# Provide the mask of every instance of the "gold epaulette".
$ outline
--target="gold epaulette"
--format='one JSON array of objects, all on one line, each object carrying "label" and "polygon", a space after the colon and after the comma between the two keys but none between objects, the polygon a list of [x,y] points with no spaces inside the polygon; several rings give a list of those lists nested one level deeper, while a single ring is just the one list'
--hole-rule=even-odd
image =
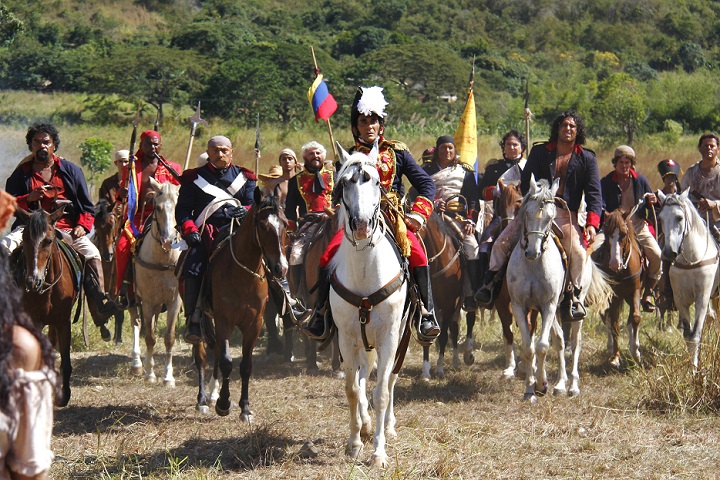
[{"label": "gold epaulette", "polygon": [[474,173],[475,172],[474,168],[470,165],[461,161],[459,162],[463,169],[469,172],[470,172]]},{"label": "gold epaulette", "polygon": [[407,151],[409,150],[406,144],[400,141],[396,140],[391,140],[387,142],[391,145],[390,146],[395,150],[402,151]]}]

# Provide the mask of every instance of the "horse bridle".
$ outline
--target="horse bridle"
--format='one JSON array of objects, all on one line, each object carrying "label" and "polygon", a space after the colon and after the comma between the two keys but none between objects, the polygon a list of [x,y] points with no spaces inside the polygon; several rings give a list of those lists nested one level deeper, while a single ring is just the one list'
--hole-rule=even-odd
[{"label": "horse bridle", "polygon": [[[521,243],[521,247],[524,251],[527,247],[529,242],[528,237],[533,234],[542,236],[541,245],[541,251],[543,252],[547,250],[548,246],[548,239],[552,230],[552,218],[548,223],[547,227],[544,231],[540,230],[527,230],[526,225],[527,210],[525,210],[523,218],[523,228],[524,234]],[[555,205],[555,199],[547,199],[542,201],[543,206],[541,210],[543,209],[545,204],[550,204]]]},{"label": "horse bridle", "polygon": [[[694,262],[687,259],[683,252],[683,246],[686,235],[690,228],[690,214],[688,214],[686,205],[679,202],[675,204],[682,208],[684,215],[684,227],[679,244],[678,253],[688,264],[687,267],[691,267],[701,263],[706,256],[709,249],[710,243],[711,241],[709,228],[706,228],[706,248],[704,254],[699,259]],[[706,221],[706,226],[709,225],[709,217]]]},{"label": "horse bridle", "polygon": [[[152,225],[150,231],[151,235],[160,245],[162,249],[165,253],[169,253],[173,247],[166,248],[163,243],[161,239],[159,238],[155,232],[155,229],[159,234],[160,228],[159,221],[153,211]],[[176,232],[170,244],[174,243],[177,239],[177,232]],[[157,227],[152,229],[152,226]]]},{"label": "horse bridle", "polygon": [[[253,223],[254,239],[255,245],[259,247],[261,254],[261,263],[263,267],[263,271],[267,274],[259,274],[246,266],[237,259],[231,242],[230,249],[231,255],[235,263],[248,273],[249,273],[259,280],[264,281],[267,275],[268,269],[268,261],[266,260],[267,256],[259,237],[258,228],[258,222],[257,218],[261,211],[272,210],[273,206],[267,206],[258,209],[252,219]],[[233,237],[233,228],[236,223],[240,225],[239,221],[234,218],[230,225],[230,237]],[[271,278],[276,278],[274,275],[270,274]]]},{"label": "horse bridle", "polygon": [[[346,225],[343,225],[343,230],[345,238],[355,247],[357,251],[362,251],[370,247],[374,247],[376,243],[372,241],[373,238],[378,227],[382,225],[384,231],[386,222],[382,221],[380,210],[381,202],[378,202],[371,218],[371,231],[368,237],[371,240],[362,248],[358,250],[358,241],[355,237],[352,225],[353,219],[348,217],[348,221],[351,225],[351,232],[348,233]],[[341,197],[341,201],[343,206],[349,217],[350,209],[344,197],[344,188]],[[380,188],[381,192],[381,196],[387,197],[385,190],[381,184]],[[378,238],[381,238],[385,235],[383,230],[383,235]]]},{"label": "horse bridle", "polygon": [[[64,272],[64,263],[61,258],[59,259],[60,267],[60,271],[55,280],[51,284],[47,283],[46,278],[52,258],[52,254],[46,263],[43,273],[41,287],[45,287],[37,291],[37,294],[40,295],[44,294],[57,284],[62,277]],[[57,255],[61,256],[63,254],[58,250],[57,243],[58,239],[53,239],[53,247]],[[26,285],[25,291],[30,293],[30,290]]]}]

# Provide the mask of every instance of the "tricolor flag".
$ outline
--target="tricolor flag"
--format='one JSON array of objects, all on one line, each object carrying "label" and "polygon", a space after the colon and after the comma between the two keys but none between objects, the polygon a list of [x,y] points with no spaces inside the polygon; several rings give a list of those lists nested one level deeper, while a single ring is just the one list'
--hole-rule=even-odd
[{"label": "tricolor flag", "polygon": [[335,100],[328,90],[322,74],[318,74],[312,85],[308,91],[308,99],[314,112],[316,121],[319,119],[328,120],[334,113],[337,109],[337,104]]},{"label": "tricolor flag", "polygon": [[125,230],[131,238],[137,238],[140,233],[135,225],[135,214],[137,214],[139,190],[137,184],[137,179],[135,165],[135,157],[132,155],[127,168],[127,188],[128,192],[127,201],[127,213],[128,219],[125,226]]},{"label": "tricolor flag", "polygon": [[476,115],[472,83],[468,92],[468,97],[466,105],[457,130],[454,135],[457,152],[462,162],[474,168],[477,180],[478,173],[477,132]]}]

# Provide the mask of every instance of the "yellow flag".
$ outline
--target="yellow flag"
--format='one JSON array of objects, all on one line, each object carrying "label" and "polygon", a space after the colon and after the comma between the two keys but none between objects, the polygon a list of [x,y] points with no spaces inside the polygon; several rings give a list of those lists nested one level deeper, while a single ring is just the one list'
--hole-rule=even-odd
[{"label": "yellow flag", "polygon": [[472,85],[469,89],[467,102],[457,130],[454,135],[456,149],[461,161],[471,167],[478,171],[477,144],[477,128],[476,113]]}]

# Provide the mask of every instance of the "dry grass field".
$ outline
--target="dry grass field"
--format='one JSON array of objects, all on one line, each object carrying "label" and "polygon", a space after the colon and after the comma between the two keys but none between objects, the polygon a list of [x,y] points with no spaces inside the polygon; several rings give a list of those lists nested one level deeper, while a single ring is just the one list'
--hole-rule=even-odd
[{"label": "dry grass field", "polygon": [[[149,478],[345,479],[612,478],[714,478],[720,466],[720,431],[716,415],[672,408],[664,413],[646,408],[665,374],[681,378],[689,371],[680,333],[673,328],[661,331],[655,319],[648,315],[642,327],[643,366],[632,366],[624,359],[620,371],[607,365],[604,327],[595,316],[586,322],[581,368],[581,395],[576,398],[545,396],[535,404],[523,401],[524,381],[519,375],[509,382],[499,379],[504,360],[498,319],[476,326],[475,364],[451,368],[451,351],[446,357],[446,377],[425,382],[418,380],[421,370],[421,348],[413,343],[396,388],[397,438],[387,442],[392,465],[384,472],[367,467],[373,444],[367,444],[359,459],[348,459],[343,452],[348,433],[348,415],[342,381],[332,378],[329,358],[322,356],[321,376],[307,375],[300,359],[288,365],[265,356],[263,336],[256,351],[250,398],[255,420],[251,425],[241,423],[236,409],[227,417],[195,413],[196,377],[188,346],[179,340],[175,348],[176,388],[169,389],[160,384],[147,384],[129,371],[129,328],[126,324],[126,343],[119,347],[103,344],[92,331],[90,349],[81,346],[79,325],[76,326],[72,399],[68,407],[56,410],[53,444],[56,459],[51,471],[52,478],[132,479]],[[240,394],[238,362],[235,357],[230,396],[235,404]],[[556,354],[549,354],[551,381],[556,373]],[[716,323],[709,322],[707,338],[717,338]],[[718,343],[711,341],[705,348],[706,358]],[[156,373],[160,373],[162,354],[156,356]],[[433,347],[432,362],[438,357]]]}]

